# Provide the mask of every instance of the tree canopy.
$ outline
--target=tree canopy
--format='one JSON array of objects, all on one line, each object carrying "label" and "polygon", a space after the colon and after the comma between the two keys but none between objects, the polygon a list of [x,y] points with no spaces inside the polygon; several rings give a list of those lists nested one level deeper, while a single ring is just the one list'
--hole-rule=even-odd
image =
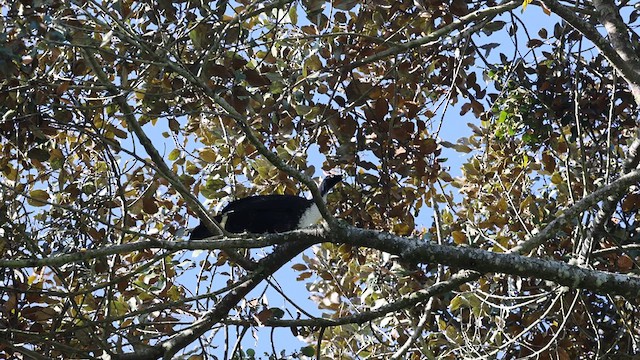
[{"label": "tree canopy", "polygon": [[[637,30],[640,2],[422,0],[380,1],[334,0],[140,1],[0,0],[0,354],[0,358],[209,359],[294,358],[357,359],[558,358],[563,359],[640,356],[640,231],[639,147],[640,39]],[[324,224],[280,234],[228,234],[189,242],[187,230],[201,220],[211,229],[219,228],[212,215],[232,200],[256,194],[309,194],[319,201],[317,177],[336,168],[346,177],[321,208]],[[241,341],[252,336],[269,351],[260,353]],[[298,344],[279,342],[274,333],[300,339]],[[291,294],[291,283],[303,284],[306,294]],[[270,338],[254,329],[273,329]]]}]

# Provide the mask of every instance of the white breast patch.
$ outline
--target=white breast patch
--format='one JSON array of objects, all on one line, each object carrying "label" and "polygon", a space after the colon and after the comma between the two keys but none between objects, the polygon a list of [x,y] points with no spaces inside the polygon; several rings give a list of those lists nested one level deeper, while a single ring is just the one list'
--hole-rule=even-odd
[{"label": "white breast patch", "polygon": [[298,228],[303,228],[312,226],[318,223],[322,218],[322,216],[317,206],[314,202],[303,214],[298,224]]}]

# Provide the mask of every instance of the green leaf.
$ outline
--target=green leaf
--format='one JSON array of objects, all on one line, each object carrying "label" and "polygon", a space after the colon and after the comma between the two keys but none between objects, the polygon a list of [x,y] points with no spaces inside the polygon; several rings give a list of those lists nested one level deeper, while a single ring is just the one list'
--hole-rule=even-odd
[{"label": "green leaf", "polygon": [[507,118],[508,114],[506,111],[502,110],[500,113],[498,121],[499,124],[504,122]]},{"label": "green leaf", "polygon": [[315,355],[315,348],[312,346],[307,346],[300,349],[300,350],[303,355],[311,357]]},{"label": "green leaf", "polygon": [[205,162],[208,163],[214,163],[218,161],[218,157],[214,151],[212,149],[208,148],[203,148],[205,149],[200,150],[199,155],[200,153],[200,159]]},{"label": "green leaf", "polygon": [[291,6],[288,14],[292,24],[297,24],[298,20],[297,11],[297,7],[295,6]]},{"label": "green leaf", "polygon": [[174,149],[169,153],[168,158],[170,161],[174,161],[178,159],[181,153],[179,149]]}]

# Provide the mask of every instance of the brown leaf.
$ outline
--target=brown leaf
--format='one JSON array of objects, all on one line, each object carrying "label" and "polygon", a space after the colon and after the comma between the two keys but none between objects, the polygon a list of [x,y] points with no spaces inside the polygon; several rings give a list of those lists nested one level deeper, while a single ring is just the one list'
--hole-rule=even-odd
[{"label": "brown leaf", "polygon": [[301,281],[305,280],[309,278],[313,275],[311,272],[302,272],[304,273],[300,273],[296,278],[297,281]]},{"label": "brown leaf", "polygon": [[71,83],[68,81],[63,81],[56,87],[56,91],[55,91],[57,95],[62,95],[69,87]]},{"label": "brown leaf", "polygon": [[55,317],[57,314],[53,307],[37,306],[34,306],[22,309],[22,314],[25,318],[39,322],[45,322]]},{"label": "brown leaf", "polygon": [[264,76],[254,69],[245,69],[244,74],[248,83],[252,86],[258,87],[268,85],[270,84],[270,81]]},{"label": "brown leaf", "polygon": [[311,25],[304,25],[306,26],[302,26],[301,29],[304,33],[312,35],[317,35],[318,32],[316,27]]},{"label": "brown leaf", "polygon": [[362,105],[367,98],[366,94],[371,90],[371,85],[366,83],[359,82],[357,79],[353,79],[346,88],[346,95],[350,102],[354,102],[356,106],[357,105]]},{"label": "brown leaf", "polygon": [[375,115],[377,120],[379,121],[383,121],[388,112],[389,105],[388,104],[387,100],[381,97],[376,100],[374,110]]},{"label": "brown leaf", "polygon": [[626,271],[630,270],[633,266],[633,261],[628,255],[624,254],[619,257],[618,257],[616,262],[618,267],[622,270]]},{"label": "brown leaf", "polygon": [[542,46],[544,44],[543,41],[542,41],[538,39],[532,39],[527,42],[527,47],[532,48],[534,48]]},{"label": "brown leaf", "polygon": [[555,159],[547,152],[542,153],[542,160],[544,167],[545,171],[552,173],[555,171],[556,163]]},{"label": "brown leaf", "polygon": [[421,144],[420,149],[423,154],[426,155],[434,153],[437,149],[438,145],[435,139],[431,138],[426,138]]},{"label": "brown leaf", "polygon": [[636,211],[636,210],[640,209],[640,194],[632,193],[633,194],[628,194],[623,201],[621,205],[621,209],[626,212]]},{"label": "brown leaf", "polygon": [[273,317],[273,313],[272,309],[266,309],[261,311],[253,316],[256,321],[260,324],[265,324],[263,323],[272,317]]},{"label": "brown leaf", "polygon": [[467,14],[468,12],[467,1],[465,0],[453,0],[449,7],[451,13],[457,16],[463,16]]},{"label": "brown leaf", "polygon": [[150,197],[146,197],[144,198],[143,199],[143,211],[148,214],[153,214],[157,213],[159,209],[154,198]]},{"label": "brown leaf", "polygon": [[208,63],[210,64],[207,64],[203,71],[203,72],[206,76],[210,78],[212,77],[216,77],[224,79],[228,79],[233,77],[232,73],[230,72],[228,68],[222,65],[213,63]]},{"label": "brown leaf", "polygon": [[169,121],[169,127],[174,133],[178,133],[180,129],[180,125],[178,121],[174,118],[170,118],[168,121]]},{"label": "brown leaf", "polygon": [[297,271],[301,271],[309,269],[308,268],[306,265],[299,263],[292,265],[291,268]]},{"label": "brown leaf", "polygon": [[455,244],[460,245],[467,244],[467,240],[466,233],[465,235],[462,231],[456,230],[451,233]]}]

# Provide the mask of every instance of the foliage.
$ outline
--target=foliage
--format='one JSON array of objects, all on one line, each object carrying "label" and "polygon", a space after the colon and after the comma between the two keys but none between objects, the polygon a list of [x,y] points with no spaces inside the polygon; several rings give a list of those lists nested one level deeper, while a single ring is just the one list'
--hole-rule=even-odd
[{"label": "foliage", "polygon": [[[588,358],[612,355],[638,355],[638,228],[639,193],[637,106],[640,101],[640,64],[637,33],[638,3],[582,3],[466,1],[223,1],[213,2],[21,0],[0,2],[0,305],[0,358],[234,358],[260,358],[263,354],[242,342],[250,330],[270,358],[475,358]],[[187,228],[233,199],[260,193],[319,194],[311,177],[338,168],[348,180],[329,195],[326,226],[267,236],[243,235],[187,242]],[[265,327],[303,340],[288,346],[253,330]],[[309,291],[294,297],[289,288],[294,279]],[[318,307],[300,305],[300,298],[311,298]],[[283,266],[292,267],[294,272],[274,274]]]}]

